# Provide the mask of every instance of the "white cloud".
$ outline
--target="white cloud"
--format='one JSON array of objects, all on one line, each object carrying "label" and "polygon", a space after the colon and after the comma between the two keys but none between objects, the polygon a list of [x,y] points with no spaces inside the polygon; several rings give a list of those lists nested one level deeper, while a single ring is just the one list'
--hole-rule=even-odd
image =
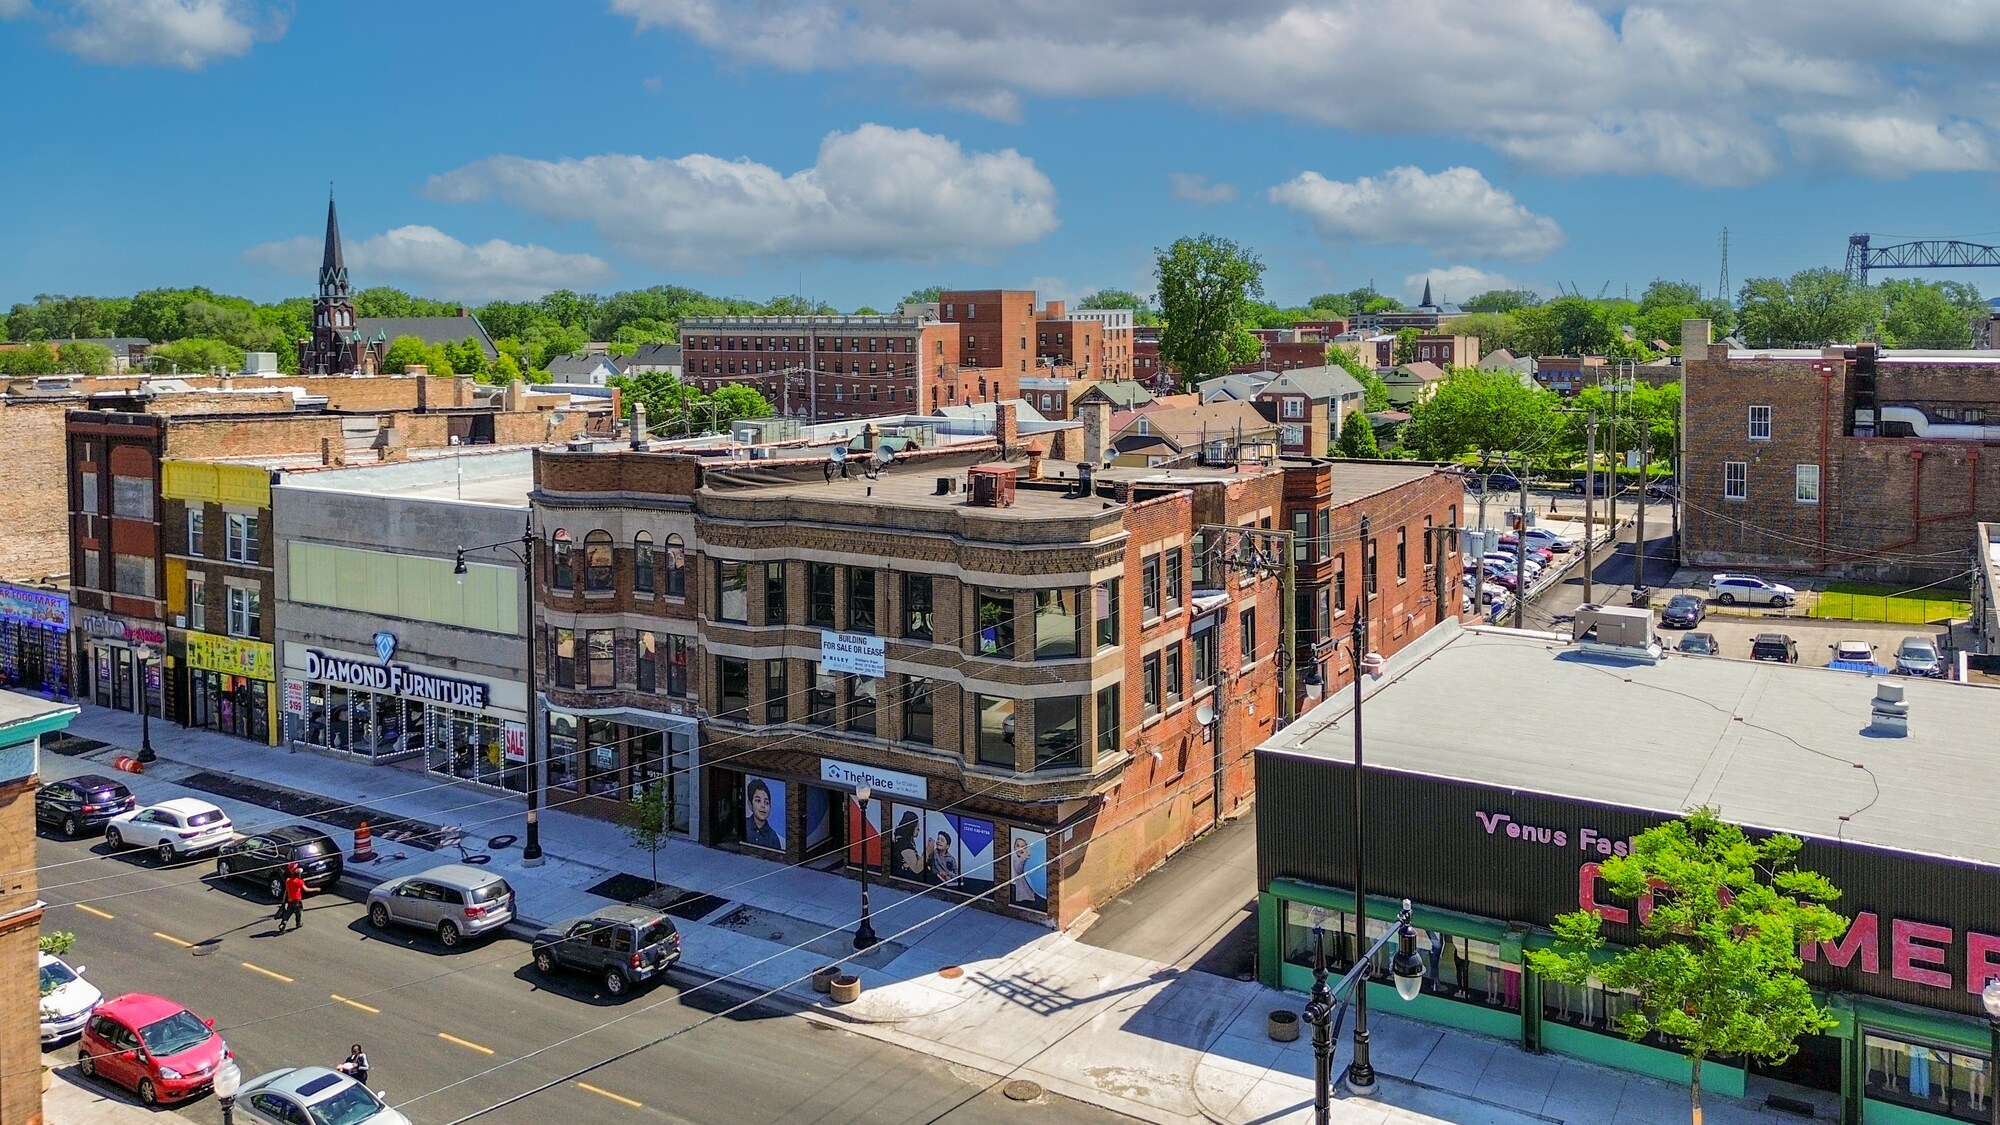
[{"label": "white cloud", "polygon": [[[1810,4],[1762,0],[1527,0],[1234,0],[1094,0],[1089,35],[1076,35],[1053,0],[914,5],[904,0],[611,0],[637,26],[691,39],[745,68],[902,75],[914,97],[1008,121],[1019,120],[1033,98],[1173,97],[1205,108],[1282,114],[1356,132],[1468,137],[1543,173],[1663,174],[1697,184],[1744,184],[1806,166],[1892,177],[1916,170],[2000,166],[1992,140],[2000,113],[1987,73],[2000,45],[2000,5],[1974,0],[1818,0]],[[1869,128],[1867,137],[1831,144],[1815,117],[1876,118],[1887,105],[1906,126]]]},{"label": "white cloud", "polygon": [[[533,298],[559,288],[584,288],[610,279],[614,270],[601,258],[588,254],[559,252],[542,246],[518,244],[496,239],[471,246],[430,226],[409,225],[345,246],[345,257],[352,276],[400,281],[426,292],[469,300]],[[288,276],[313,277],[323,251],[323,239],[309,235],[252,246],[240,258]]]},{"label": "white cloud", "polygon": [[814,166],[788,174],[763,164],[699,154],[667,159],[618,154],[548,161],[498,155],[431,178],[425,190],[434,198],[457,202],[497,198],[555,220],[592,222],[606,243],[635,258],[660,267],[736,271],[749,259],[839,258],[925,262],[978,257],[1040,239],[1057,228],[1055,188],[1032,160],[1011,149],[970,155],[946,137],[870,124],[824,137]]},{"label": "white cloud", "polygon": [[49,25],[52,38],[59,47],[86,60],[112,65],[167,66],[196,71],[215,60],[245,55],[257,41],[282,37],[290,20],[290,5],[252,0],[50,0],[43,9],[35,9],[29,0],[0,0],[0,18],[11,19],[32,13],[41,15]]},{"label": "white cloud", "polygon": [[1402,296],[1412,304],[1420,298],[1427,281],[1432,285],[1434,299],[1440,303],[1460,303],[1474,296],[1493,290],[1532,288],[1502,274],[1466,265],[1456,265],[1409,275],[1403,279]]},{"label": "white cloud", "polygon": [[1509,193],[1490,184],[1479,171],[1462,165],[1431,174],[1413,166],[1400,166],[1377,177],[1362,176],[1351,182],[1333,181],[1311,170],[1268,191],[1271,201],[1307,216],[1318,236],[1329,243],[1412,244],[1461,255],[1515,259],[1541,258],[1566,241],[1555,220],[1529,211]]},{"label": "white cloud", "polygon": [[1179,172],[1173,172],[1168,175],[1171,186],[1172,198],[1205,206],[1212,206],[1235,201],[1238,197],[1238,190],[1234,185],[1226,183],[1210,183],[1205,175]]}]

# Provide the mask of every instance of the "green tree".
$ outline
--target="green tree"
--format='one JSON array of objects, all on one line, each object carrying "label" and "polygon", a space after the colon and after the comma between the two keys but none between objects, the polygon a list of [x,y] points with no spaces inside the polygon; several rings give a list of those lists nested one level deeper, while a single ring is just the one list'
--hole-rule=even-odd
[{"label": "green tree", "polygon": [[1915,279],[1890,279],[1876,287],[1884,310],[1876,337],[1887,347],[1912,348],[1963,349],[1972,347],[1974,318],[1983,318],[1987,310],[1976,288],[1956,283],[1936,283]]},{"label": "green tree", "polygon": [[0,353],[0,374],[28,376],[55,374],[61,371],[61,364],[56,349],[45,342],[36,342],[26,347],[11,349]]},{"label": "green tree", "polygon": [[1435,391],[1411,408],[1412,419],[1405,429],[1401,443],[1425,460],[1450,460],[1468,452],[1478,452],[1482,472],[1498,453],[1542,450],[1556,434],[1555,394],[1542,388],[1525,386],[1514,371],[1485,371],[1474,368],[1455,368],[1437,385]]},{"label": "green tree", "polygon": [[74,945],[75,937],[74,933],[65,931],[53,931],[40,936],[38,940],[39,952],[58,957],[65,956]]},{"label": "green tree", "polygon": [[1417,342],[1422,333],[1414,327],[1407,327],[1397,331],[1394,349],[1394,362],[1399,365],[1417,361]]},{"label": "green tree", "polygon": [[744,384],[730,384],[718,388],[707,397],[715,412],[719,426],[725,427],[737,419],[768,417],[773,414],[773,406],[755,387]]},{"label": "green tree", "polygon": [[1373,459],[1381,456],[1373,425],[1364,413],[1358,411],[1350,413],[1344,418],[1339,436],[1334,445],[1334,454],[1340,457],[1358,459]]},{"label": "green tree", "polygon": [[1351,316],[1355,306],[1347,295],[1336,293],[1326,293],[1313,296],[1308,300],[1307,307],[1317,315],[1336,318],[1346,318]]},{"label": "green tree", "polygon": [[1856,341],[1873,318],[1877,305],[1869,289],[1848,278],[1842,271],[1826,267],[1801,271],[1788,278],[1751,278],[1741,289],[1738,335],[1756,347],[1818,347],[1830,343]]},{"label": "green tree", "polygon": [[855,309],[851,315],[858,316],[879,316],[884,315],[878,310],[871,306],[864,305]]},{"label": "green tree", "polygon": [[1604,306],[1585,298],[1570,295],[1539,306],[1516,310],[1512,315],[1519,326],[1521,342],[1535,354],[1586,355],[1604,354],[1618,337],[1617,324]]},{"label": "green tree", "polygon": [[203,338],[186,338],[150,348],[145,361],[146,370],[157,373],[174,372],[196,374],[217,371],[240,371],[243,361],[243,349],[222,340]]},{"label": "green tree", "polygon": [[[1448,330],[1455,334],[1477,337],[1482,353],[1490,354],[1493,350],[1504,348],[1518,355],[1523,354],[1518,312],[1473,312],[1452,321]],[[1535,354],[1530,350],[1525,354]]]},{"label": "green tree", "polygon": [[659,889],[658,856],[671,838],[673,808],[663,781],[637,786],[626,809],[622,827],[625,834],[634,846],[646,852],[650,861],[652,881],[655,890]]},{"label": "green tree", "polygon": [[92,343],[76,341],[62,343],[58,349],[59,366],[63,372],[87,375],[102,375],[108,373],[112,366],[112,353],[110,348]]},{"label": "green tree", "polygon": [[354,296],[358,317],[446,317],[455,315],[458,307],[455,303],[416,296],[392,287],[379,286],[360,290]]},{"label": "green tree", "polygon": [[1522,289],[1500,289],[1483,292],[1461,303],[1461,308],[1469,312],[1480,311],[1494,313],[1505,313],[1539,304],[1540,296],[1532,290]]},{"label": "green tree", "polygon": [[523,377],[523,372],[514,354],[503,352],[477,376],[480,381],[500,385],[505,385]]},{"label": "green tree", "polygon": [[1339,367],[1357,380],[1364,390],[1364,409],[1370,412],[1388,410],[1390,406],[1388,387],[1371,365],[1352,349],[1338,344],[1329,344],[1326,349],[1326,357],[1328,364]]},{"label": "green tree", "polygon": [[1165,250],[1155,250],[1161,311],[1166,321],[1159,348],[1161,359],[1186,382],[1229,371],[1238,364],[1253,362],[1261,351],[1257,340],[1247,329],[1251,302],[1263,295],[1262,277],[1264,266],[1255,253],[1217,235],[1178,239]]},{"label": "green tree", "polygon": [[1650,895],[1654,907],[1637,925],[1638,944],[1605,958],[1602,914],[1595,910],[1567,913],[1555,919],[1556,949],[1527,952],[1529,966],[1549,979],[1582,986],[1594,976],[1609,988],[1635,991],[1640,1001],[1617,1019],[1619,1030],[1634,1040],[1656,1033],[1675,1043],[1690,1065],[1691,1121],[1701,1124],[1701,1065],[1710,1057],[1735,1056],[1776,1064],[1791,1058],[1801,1037],[1834,1027],[1835,1015],[1819,1006],[1801,974],[1801,946],[1839,938],[1849,923],[1829,906],[1841,893],[1825,876],[1796,867],[1801,840],[1783,833],[1754,841],[1711,809],[1701,808],[1638,835],[1629,855],[1604,859],[1600,874],[1613,893],[1634,900]]},{"label": "green tree", "polygon": [[38,294],[32,304],[16,303],[5,318],[6,337],[19,341],[75,339],[116,336],[119,322],[129,302],[121,298],[107,298]]},{"label": "green tree", "polygon": [[411,364],[428,364],[431,358],[429,346],[420,338],[410,335],[401,335],[390,341],[380,365],[380,370],[387,374],[403,374]]},{"label": "green tree", "polygon": [[914,303],[930,303],[939,301],[946,287],[941,285],[931,285],[914,290],[899,301],[897,306]]},{"label": "green tree", "polygon": [[695,389],[667,371],[649,371],[627,376],[611,376],[607,385],[620,390],[621,408],[624,415],[630,415],[636,405],[643,404],[648,412],[650,427],[665,428],[671,420],[678,429],[690,416],[692,403],[701,397]]},{"label": "green tree", "polygon": [[1085,296],[1075,306],[1081,309],[1127,309],[1133,312],[1135,325],[1158,325],[1161,321],[1157,313],[1143,297],[1128,290],[1111,288],[1098,290]]}]

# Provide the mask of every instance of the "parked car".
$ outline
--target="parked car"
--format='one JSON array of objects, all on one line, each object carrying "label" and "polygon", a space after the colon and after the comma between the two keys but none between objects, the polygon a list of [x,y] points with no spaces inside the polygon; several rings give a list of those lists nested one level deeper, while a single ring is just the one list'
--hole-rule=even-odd
[{"label": "parked car", "polygon": [[1839,661],[1873,663],[1873,646],[1864,641],[1846,640],[1831,646],[1834,654],[1832,659]]},{"label": "parked car", "polygon": [[1904,637],[1897,648],[1895,670],[1896,674],[1932,677],[1943,677],[1946,673],[1945,665],[1934,642],[1930,638],[1919,636]]},{"label": "parked car", "polygon": [[1516,492],[1521,489],[1522,483],[1519,478],[1511,474],[1499,471],[1483,475],[1474,470],[1466,475],[1467,490],[1476,493],[1490,490],[1496,492]]},{"label": "parked car", "polygon": [[222,847],[233,835],[233,825],[227,815],[214,804],[191,798],[176,798],[114,817],[106,824],[106,842],[115,852],[130,846],[157,850],[161,863],[170,863],[185,856]]},{"label": "parked car", "polygon": [[1688,632],[1681,637],[1676,647],[1677,651],[1684,654],[1711,656],[1720,655],[1720,647],[1713,635],[1705,632]]},{"label": "parked car", "polygon": [[[1524,550],[1526,557],[1544,567],[1552,563],[1555,551],[1530,539]],[[1499,539],[1499,546],[1502,553],[1512,554],[1519,548],[1520,540],[1515,534],[1510,532]]]},{"label": "parked car", "polygon": [[533,940],[534,964],[545,975],[566,969],[600,977],[606,992],[614,996],[624,995],[631,986],[653,979],[681,957],[681,937],[670,916],[661,912],[633,906],[614,906],[566,921],[541,931]]},{"label": "parked car", "polygon": [[515,918],[516,897],[512,888],[502,877],[467,864],[444,864],[411,875],[385,881],[369,891],[368,912],[372,924],[380,930],[396,924],[434,931],[442,945],[454,949],[466,938],[488,933],[505,926]]},{"label": "parked car", "polygon": [[1507,591],[1513,591],[1519,588],[1518,578],[1511,570],[1489,565],[1484,571],[1485,581],[1491,584],[1496,585]]},{"label": "parked car", "polygon": [[135,809],[137,801],[128,787],[118,780],[98,774],[85,774],[44,784],[37,790],[35,808],[36,822],[57,825],[66,836],[73,838],[88,832],[100,831],[112,818]]},{"label": "parked car", "polygon": [[1545,528],[1530,527],[1524,533],[1531,547],[1544,547],[1555,553],[1567,553],[1575,547],[1572,541],[1558,533]]},{"label": "parked car", "polygon": [[251,1121],[283,1125],[408,1125],[408,1119],[355,1079],[323,1066],[276,1069],[242,1083],[234,1111]]},{"label": "parked car", "polygon": [[344,873],[344,862],[339,845],[324,831],[304,825],[285,825],[234,839],[225,845],[217,859],[216,873],[219,877],[245,880],[262,886],[274,901],[281,897],[286,867],[297,862],[308,891],[321,891],[335,884]]},{"label": "parked car", "polygon": [[1797,594],[1793,588],[1754,576],[1741,574],[1719,573],[1712,576],[1708,589],[1708,597],[1723,604],[1742,602],[1746,604],[1766,604],[1781,608],[1791,605]]},{"label": "parked car", "polygon": [[[1608,496],[1621,490],[1621,484],[1615,476],[1607,472],[1601,472],[1595,475],[1595,496]],[[1585,477],[1579,477],[1571,482],[1570,491],[1576,495],[1583,495],[1586,490]]]},{"label": "parked car", "polygon": [[1677,483],[1670,480],[1648,482],[1645,490],[1648,498],[1656,500],[1666,500],[1674,498],[1677,494]]},{"label": "parked car", "polygon": [[72,967],[54,955],[43,953],[39,955],[40,1019],[40,1040],[45,1047],[82,1032],[85,1025],[102,1000],[101,992],[82,978],[83,966]]},{"label": "parked car", "polygon": [[1700,623],[1704,615],[1704,606],[1702,600],[1693,595],[1684,593],[1672,596],[1662,611],[1661,622],[1662,626],[1672,626],[1684,628],[1691,628]]},{"label": "parked car", "polygon": [[87,1022],[79,1043],[78,1070],[86,1078],[98,1076],[135,1092],[147,1106],[184,1101],[209,1090],[215,1069],[231,1054],[225,1042],[213,1031],[213,1021],[201,1019],[179,1003],[158,996],[134,993],[103,1002]]},{"label": "parked car", "polygon": [[1780,633],[1767,633],[1754,636],[1751,654],[1752,660],[1760,660],[1793,663],[1797,663],[1799,659],[1796,643],[1789,635]]}]

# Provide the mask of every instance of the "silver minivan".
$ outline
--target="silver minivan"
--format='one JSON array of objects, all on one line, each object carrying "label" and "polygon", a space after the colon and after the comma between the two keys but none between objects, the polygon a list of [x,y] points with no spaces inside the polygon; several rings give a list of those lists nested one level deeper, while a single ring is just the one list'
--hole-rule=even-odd
[{"label": "silver minivan", "polygon": [[464,939],[499,929],[514,919],[516,903],[512,888],[502,877],[466,864],[447,864],[385,881],[369,891],[368,914],[374,927],[386,929],[393,924],[434,931],[442,945],[455,949]]}]

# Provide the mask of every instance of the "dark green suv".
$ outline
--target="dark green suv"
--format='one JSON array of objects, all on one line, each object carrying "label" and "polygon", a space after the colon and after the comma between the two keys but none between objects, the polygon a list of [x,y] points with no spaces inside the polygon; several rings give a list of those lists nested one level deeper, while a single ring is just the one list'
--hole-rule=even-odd
[{"label": "dark green suv", "polygon": [[681,937],[670,916],[659,911],[635,906],[611,906],[584,916],[572,918],[541,931],[533,940],[534,963],[539,971],[548,975],[564,969],[599,977],[607,994],[623,997],[633,985],[643,983],[661,974],[681,957]]}]

